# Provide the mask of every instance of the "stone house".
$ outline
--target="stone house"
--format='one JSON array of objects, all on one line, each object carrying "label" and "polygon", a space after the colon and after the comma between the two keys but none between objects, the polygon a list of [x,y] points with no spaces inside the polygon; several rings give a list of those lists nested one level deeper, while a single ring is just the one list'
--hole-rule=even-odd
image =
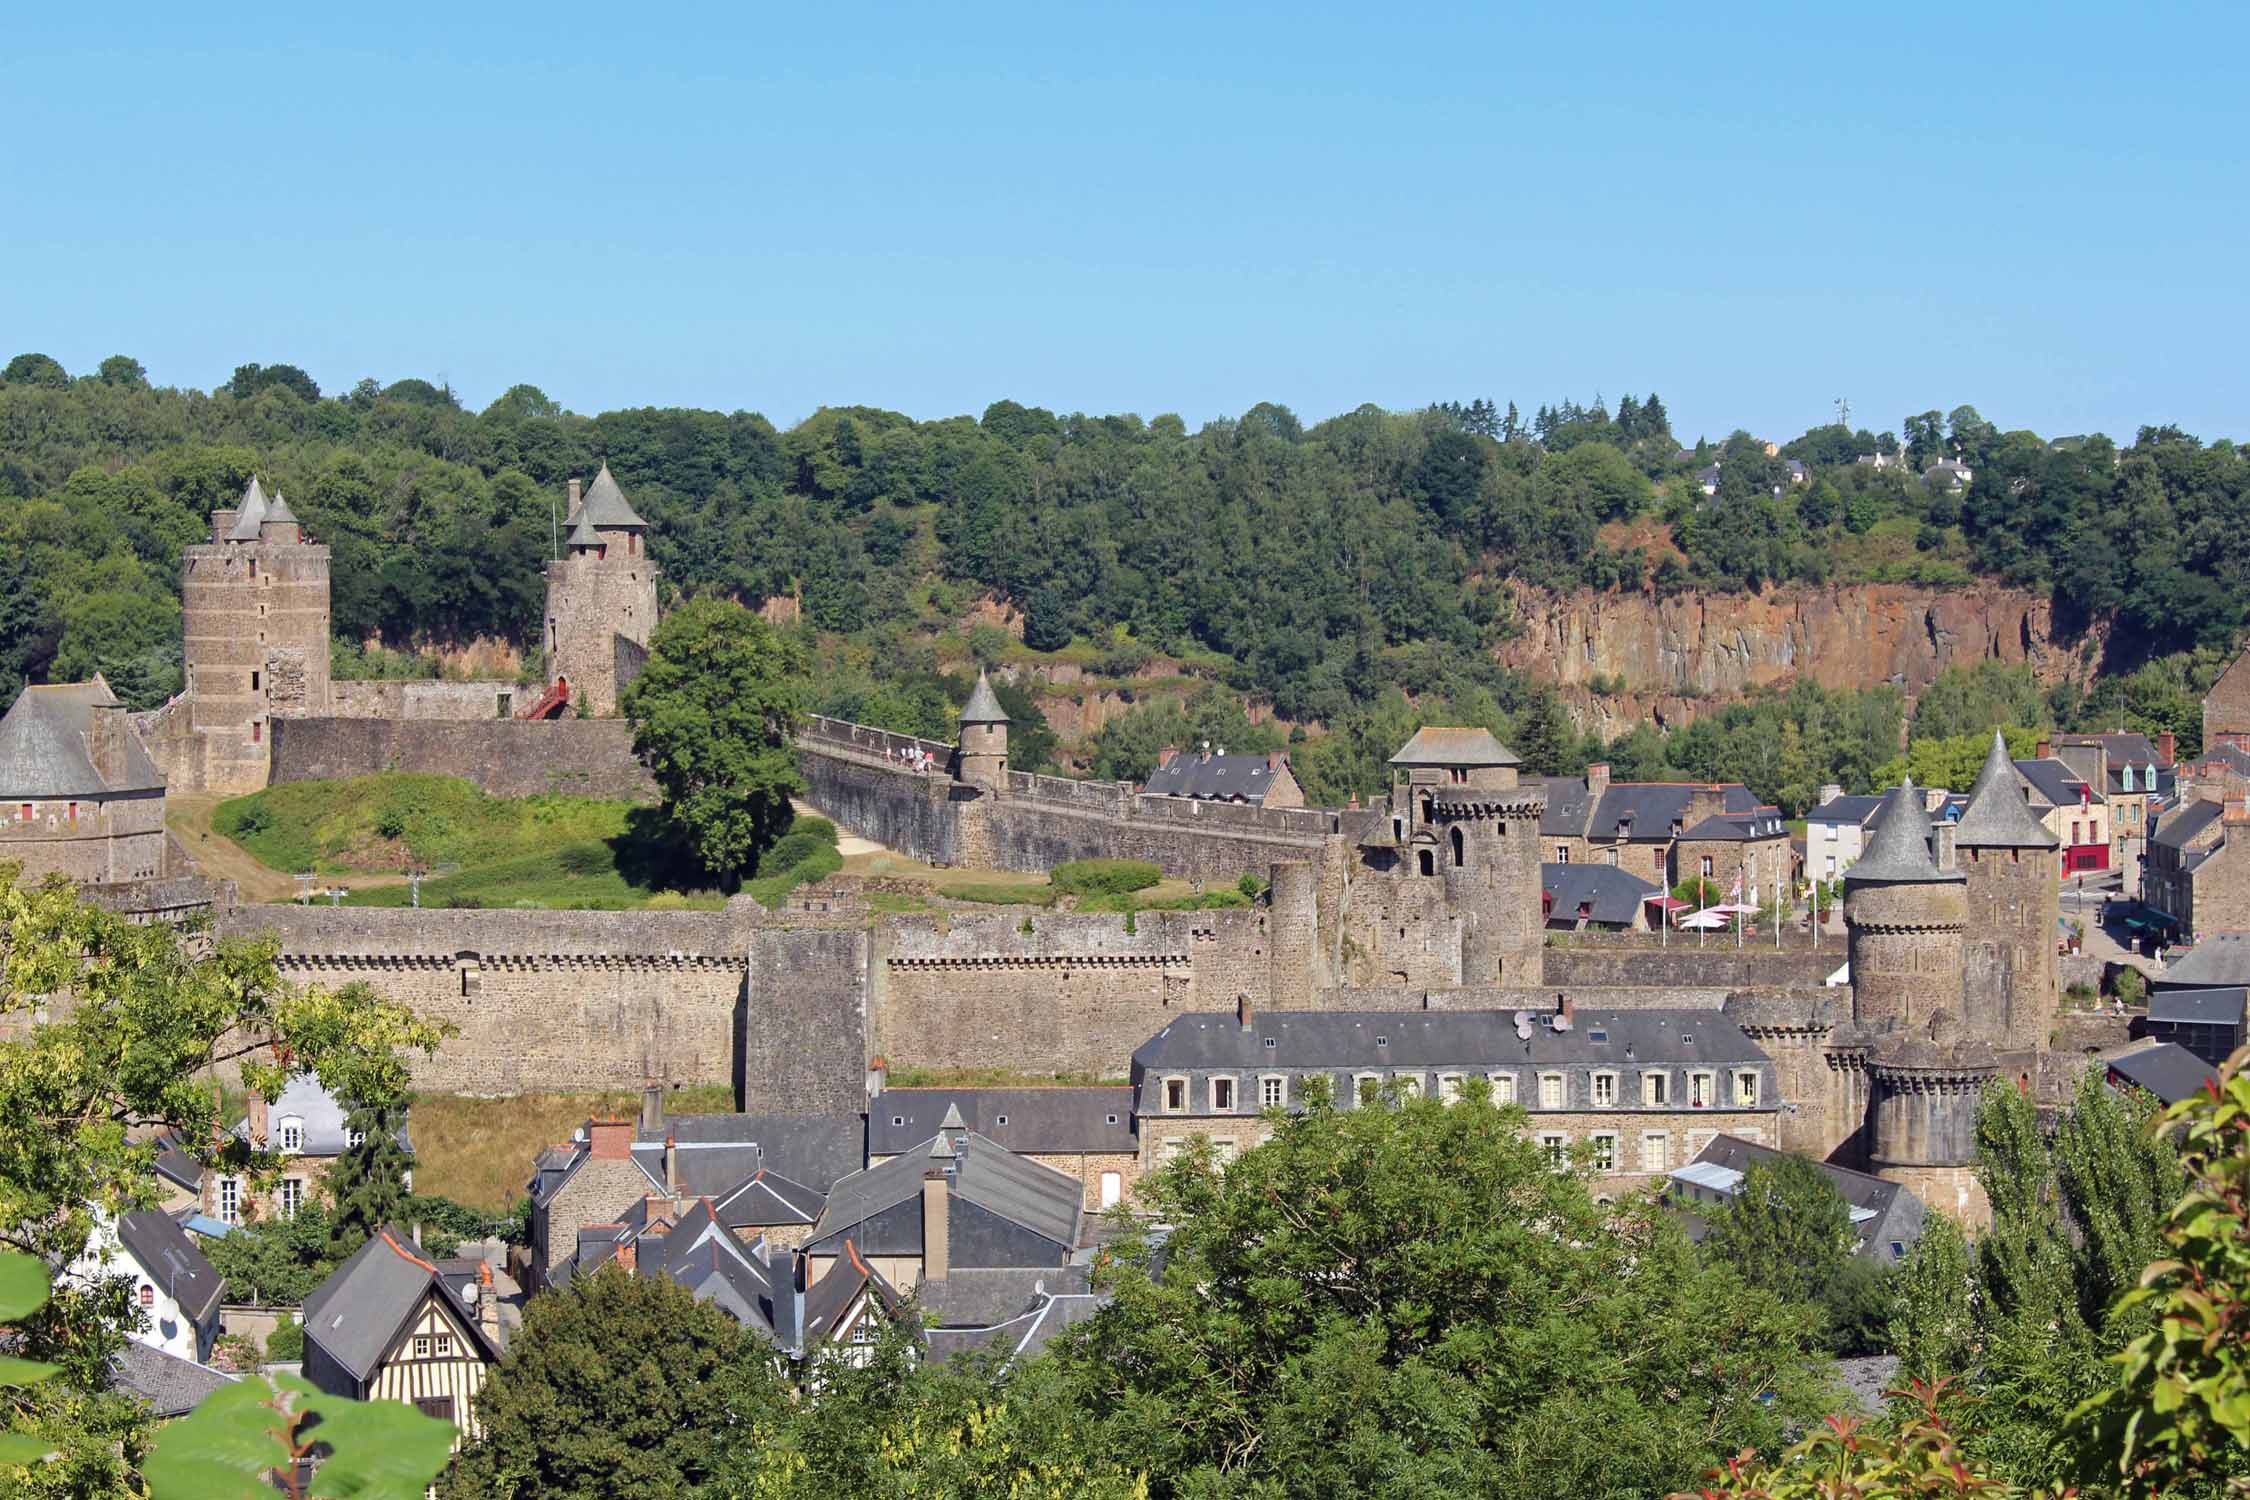
[{"label": "stone house", "polygon": [[743,1245],[764,1237],[776,1248],[799,1245],[812,1233],[830,1187],[864,1163],[865,1127],[860,1115],[668,1115],[660,1088],[646,1089],[638,1120],[591,1119],[572,1138],[540,1152],[529,1187],[532,1203],[529,1286],[540,1289],[567,1281],[581,1252],[580,1231],[590,1226],[620,1227],[633,1219],[676,1219],[699,1201],[709,1200],[722,1225]]},{"label": "stone house", "polygon": [[[1903,1260],[1922,1234],[1926,1211],[1921,1199],[1906,1186],[1832,1162],[1816,1163],[1848,1205],[1854,1239],[1852,1253],[1866,1259],[1893,1265]],[[1666,1202],[1683,1216],[1692,1238],[1702,1241],[1709,1212],[1733,1201],[1750,1166],[1774,1162],[1784,1154],[1774,1148],[1726,1133],[1715,1137],[1692,1161],[1672,1170],[1665,1192]]]},{"label": "stone house", "polygon": [[2195,800],[2162,817],[2149,838],[2142,877],[2143,905],[2164,934],[2201,939],[2209,934],[2250,929],[2250,825],[2243,797],[2237,793],[2224,802]]},{"label": "stone house", "polygon": [[1214,753],[1206,743],[1199,751],[1184,753],[1175,747],[1159,751],[1158,763],[1142,789],[1145,794],[1179,797],[1202,801],[1232,802],[1272,808],[1303,808],[1305,803],[1304,793],[1292,774],[1286,752],[1276,751],[1260,754],[1231,754],[1222,749]]},{"label": "stone house", "polygon": [[2205,755],[2222,746],[2250,752],[2250,650],[2245,650],[2214,681],[2201,703],[2202,749]]},{"label": "stone house", "polygon": [[2220,1066],[2250,1035],[2250,1024],[2246,1024],[2246,1006],[2250,1006],[2250,990],[2244,987],[2178,988],[2161,986],[2148,996],[2146,1017],[2135,1029],[2136,1034],[2160,1042],[2177,1044],[2214,1067]]},{"label": "stone house", "polygon": [[1773,1059],[1718,1012],[1707,1010],[1578,1010],[1566,996],[1555,1011],[1274,1011],[1183,1014],[1135,1052],[1133,1064],[1145,1169],[1162,1164],[1199,1136],[1210,1140],[1222,1162],[1267,1138],[1265,1111],[1303,1109],[1318,1093],[1347,1108],[1378,1106],[1391,1096],[1428,1096],[1451,1102],[1471,1079],[1483,1079],[1496,1103],[1520,1105],[1526,1130],[1560,1162],[1573,1147],[1588,1145],[1595,1172],[1614,1189],[1663,1175],[1700,1152],[1722,1130],[1759,1143],[1778,1140],[1779,1088]]},{"label": "stone house", "polygon": [[[341,1155],[356,1139],[344,1103],[322,1086],[314,1073],[294,1076],[271,1104],[252,1093],[246,1115],[231,1126],[232,1138],[283,1157],[282,1177],[265,1187],[246,1176],[213,1171],[201,1172],[197,1206],[207,1216],[225,1224],[292,1218],[302,1206],[320,1199],[326,1179]],[[407,1125],[403,1120],[394,1133],[399,1146],[411,1158],[414,1150]],[[411,1189],[411,1167],[406,1182]]]},{"label": "stone house", "polygon": [[[502,1348],[498,1308],[487,1273],[471,1282],[474,1272],[426,1259],[407,1231],[393,1224],[376,1233],[304,1301],[304,1378],[321,1391],[358,1400],[396,1399],[459,1428],[455,1448],[479,1434],[474,1401]],[[464,1283],[478,1290],[474,1304],[466,1297]]]},{"label": "stone house", "polygon": [[26,686],[0,722],[0,858],[20,864],[26,881],[57,873],[86,886],[149,880],[175,872],[165,825],[165,778],[128,720],[127,711],[98,673],[89,683]]},{"label": "stone house", "polygon": [[1602,864],[1542,863],[1542,910],[1548,930],[1653,931],[1650,903],[1665,897],[1665,890],[1620,868]]},{"label": "stone house", "polygon": [[1744,814],[1721,813],[1707,818],[1685,830],[1675,846],[1674,861],[1682,881],[1699,878],[1712,883],[1726,896],[1753,905],[1792,878],[1794,859],[1788,828],[1776,807],[1759,807]]},{"label": "stone house", "polygon": [[[1755,796],[1742,784],[1611,782],[1607,763],[1595,763],[1582,778],[1547,778],[1547,804],[1540,823],[1541,855],[1546,863],[1606,863],[1669,889],[1696,872],[1696,865],[1678,859],[1678,844],[1684,835],[1714,818],[1750,816],[1761,810]],[[1786,845],[1786,826],[1779,838]]]},{"label": "stone house", "polygon": [[808,1283],[817,1284],[839,1264],[860,1257],[891,1285],[910,1294],[925,1280],[945,1280],[954,1268],[1062,1268],[1085,1246],[1087,1218],[1079,1179],[1028,1160],[967,1128],[958,1111],[949,1109],[938,1132],[911,1150],[835,1183],[806,1250]]},{"label": "stone house", "polygon": [[1133,1110],[1133,1090],[1124,1086],[1108,1087],[944,1088],[882,1088],[869,1103],[866,1164],[872,1168],[927,1143],[951,1114],[966,1127],[1027,1160],[1075,1178],[1083,1185],[1083,1206],[1096,1212],[1128,1202],[1140,1168]]}]

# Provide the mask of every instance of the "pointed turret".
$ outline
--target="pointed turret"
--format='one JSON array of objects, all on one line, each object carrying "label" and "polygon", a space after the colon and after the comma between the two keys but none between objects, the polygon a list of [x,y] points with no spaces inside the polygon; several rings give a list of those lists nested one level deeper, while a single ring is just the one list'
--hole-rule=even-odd
[{"label": "pointed turret", "polygon": [[591,549],[601,546],[601,540],[582,511],[579,518],[567,537],[567,545],[574,550],[582,548]]},{"label": "pointed turret", "polygon": [[270,504],[254,474],[245,489],[237,510],[235,520],[225,539],[231,541],[257,541]]},{"label": "pointed turret", "polygon": [[1008,716],[999,704],[985,671],[980,670],[979,677],[970,697],[959,714],[961,724],[1006,724],[1010,722]]},{"label": "pointed turret", "polygon": [[284,523],[295,525],[300,524],[282,495],[277,491],[270,501],[264,515],[264,524]]},{"label": "pointed turret", "polygon": [[630,506],[605,462],[585,495],[579,519],[590,522],[596,530],[647,530],[647,524]]},{"label": "pointed turret", "polygon": [[1992,747],[1977,777],[1968,804],[1955,828],[1955,847],[2046,849],[2058,848],[2058,841],[2029,806],[2026,783],[2009,755],[2003,734],[1995,731]]},{"label": "pointed turret", "polygon": [[1845,872],[1846,883],[1875,884],[1952,883],[1964,879],[1958,871],[1940,870],[1929,849],[1930,822],[1910,775],[1890,793],[1866,852]]}]

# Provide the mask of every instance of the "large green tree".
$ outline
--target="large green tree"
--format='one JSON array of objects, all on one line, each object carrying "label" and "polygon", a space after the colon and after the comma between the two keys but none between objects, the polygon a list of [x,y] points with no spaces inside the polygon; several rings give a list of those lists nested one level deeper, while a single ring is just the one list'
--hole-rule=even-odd
[{"label": "large green tree", "polygon": [[1144,1201],[1172,1229],[1159,1258],[1128,1248],[1112,1276],[1115,1299],[1061,1355],[1099,1450],[1153,1477],[1157,1494],[1537,1494],[1556,1497],[1655,1493],[1689,1480],[1714,1452],[1776,1441],[1789,1424],[1823,1409],[1821,1384],[1808,1345],[1817,1319],[1700,1260],[1673,1219],[1644,1199],[1601,1205],[1577,1172],[1555,1170],[1515,1107],[1495,1107],[1476,1083],[1460,1102],[1337,1109],[1319,1098],[1223,1171],[1208,1152],[1190,1152],[1143,1183]]},{"label": "large green tree", "polygon": [[[221,1065],[237,1069],[249,1085],[275,1095],[292,1073],[312,1071],[332,1090],[367,1099],[396,1100],[406,1088],[408,1051],[435,1049],[444,1030],[358,986],[346,991],[292,988],[276,972],[273,945],[231,939],[214,943],[164,924],[139,925],[81,902],[64,880],[29,885],[0,873],[0,1015],[17,1033],[0,1042],[0,1244],[59,1267],[83,1250],[96,1212],[115,1214],[152,1205],[159,1129],[205,1160],[242,1172],[275,1172],[280,1162],[238,1142],[212,1147],[219,1112],[212,1079]],[[112,1456],[135,1453],[139,1442],[100,1414],[108,1363],[134,1313],[123,1302],[123,1278],[63,1286],[38,1314],[19,1323],[20,1353],[59,1363],[63,1373],[18,1400],[18,1419],[54,1432],[55,1403],[90,1403],[84,1438]],[[68,1461],[108,1473],[109,1462],[74,1450]],[[94,1484],[79,1494],[119,1494]]]},{"label": "large green tree", "polygon": [[612,1265],[530,1300],[522,1324],[477,1399],[481,1438],[466,1450],[440,1491],[449,1500],[662,1500],[699,1494],[730,1450],[783,1399],[784,1387],[769,1352],[727,1314],[662,1276],[634,1276]]},{"label": "large green tree", "polygon": [[1849,1206],[1831,1180],[1810,1159],[1785,1153],[1769,1161],[1752,1162],[1731,1201],[1711,1214],[1704,1250],[1735,1269],[1745,1280],[1789,1300],[1812,1302],[1821,1287],[1836,1279],[1854,1248]]},{"label": "large green tree", "polygon": [[647,664],[623,696],[622,709],[633,720],[635,751],[647,758],[672,823],[703,868],[721,881],[735,882],[754,867],[758,854],[787,828],[791,794],[800,786],[791,737],[804,713],[810,657],[802,644],[734,601],[704,597],[690,601],[663,619],[652,636]]}]

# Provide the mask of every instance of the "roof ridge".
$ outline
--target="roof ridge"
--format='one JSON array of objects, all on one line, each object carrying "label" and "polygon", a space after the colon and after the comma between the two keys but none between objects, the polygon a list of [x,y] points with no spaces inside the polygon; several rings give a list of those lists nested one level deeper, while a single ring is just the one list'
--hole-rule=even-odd
[{"label": "roof ridge", "polygon": [[437,1274],[437,1268],[433,1263],[404,1249],[393,1236],[389,1228],[381,1230],[381,1237],[386,1244],[399,1255],[433,1274]]}]

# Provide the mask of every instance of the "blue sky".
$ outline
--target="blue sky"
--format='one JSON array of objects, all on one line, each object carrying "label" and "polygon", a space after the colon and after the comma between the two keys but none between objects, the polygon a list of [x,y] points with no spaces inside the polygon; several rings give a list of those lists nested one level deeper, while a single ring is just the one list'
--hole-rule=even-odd
[{"label": "blue sky", "polygon": [[163,383],[211,387],[244,360],[297,362],[333,391],[364,376],[445,378],[476,407],[521,380],[584,413],[637,404],[756,409],[787,425],[823,404],[862,402],[938,417],[1010,397],[1060,410],[1178,412],[1194,423],[1273,399],[1314,420],[1357,405],[1662,394],[1681,433],[1795,435],[1850,397],[1855,425],[1894,428],[1904,413],[1971,402],[1998,424],[2056,434],[2169,420],[2203,436],[2250,435],[2244,412],[2246,170],[2240,62],[2250,51],[2244,7],[1344,6],[1289,6],[547,7],[513,16],[476,6],[38,8],[9,22],[11,149],[0,157],[0,346],[52,353],[76,373],[122,350]]}]

